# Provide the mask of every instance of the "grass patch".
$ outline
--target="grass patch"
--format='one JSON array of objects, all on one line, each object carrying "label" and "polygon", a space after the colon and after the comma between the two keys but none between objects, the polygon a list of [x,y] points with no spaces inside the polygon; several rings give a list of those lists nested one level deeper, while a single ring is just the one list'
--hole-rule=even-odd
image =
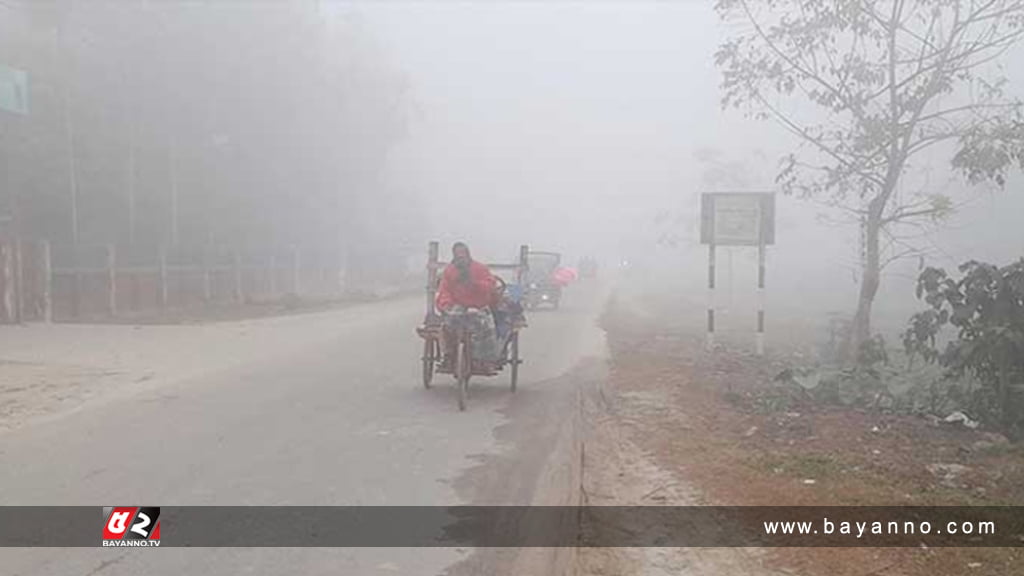
[{"label": "grass patch", "polygon": [[756,455],[753,464],[755,469],[774,474],[780,474],[801,479],[824,479],[836,476],[849,470],[835,457],[830,455],[816,454],[777,454],[775,455]]}]

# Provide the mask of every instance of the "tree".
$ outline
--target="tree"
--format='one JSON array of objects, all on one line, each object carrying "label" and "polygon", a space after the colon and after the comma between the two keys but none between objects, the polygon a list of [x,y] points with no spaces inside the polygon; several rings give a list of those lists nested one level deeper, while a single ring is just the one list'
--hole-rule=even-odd
[{"label": "tree", "polygon": [[[970,374],[980,381],[981,387],[969,395],[967,407],[984,420],[994,423],[1010,436],[1019,437],[1024,425],[1024,259],[1003,267],[974,261],[960,265],[961,279],[952,279],[943,269],[929,268],[920,273],[916,295],[927,302],[929,309],[913,315],[903,338],[904,345],[908,353],[942,365],[953,378]],[[941,330],[949,324],[958,329],[957,337],[942,350],[938,349],[936,342]]]},{"label": "tree", "polygon": [[852,359],[871,333],[871,310],[886,263],[915,250],[901,241],[894,228],[937,221],[950,213],[954,205],[949,197],[927,190],[907,194],[903,184],[909,170],[925,165],[933,152],[948,153],[952,168],[973,183],[988,181],[1002,186],[1013,165],[1024,167],[1024,120],[1021,101],[1006,94],[1006,80],[998,67],[999,59],[1024,37],[1024,0],[719,0],[716,8],[723,20],[744,28],[720,46],[715,59],[722,72],[723,108],[745,107],[755,118],[775,120],[799,140],[798,149],[783,159],[777,180],[784,192],[822,200],[853,215],[861,227],[864,244],[859,297],[845,356]]},{"label": "tree", "polygon": [[[16,4],[35,26],[15,36],[5,20],[0,27],[33,79],[33,114],[19,122],[18,134],[0,133],[0,143],[20,141],[19,160],[3,162],[13,187],[23,191],[27,231],[52,241],[58,265],[66,265],[74,235],[82,246],[115,243],[119,260],[135,256],[151,263],[162,244],[186,257],[229,250],[260,257],[294,245],[324,259],[341,260],[340,230],[371,213],[390,221],[397,199],[384,212],[372,175],[383,170],[389,149],[402,135],[406,97],[402,75],[373,48],[372,33],[319,14],[312,3],[257,3],[110,1],[84,3],[64,1]],[[70,147],[64,119],[74,126],[75,195],[68,193]],[[380,224],[366,235],[371,239],[393,232]],[[69,234],[72,220],[81,226],[81,234]],[[67,89],[67,115],[60,95]],[[79,217],[70,218],[72,204]]]}]

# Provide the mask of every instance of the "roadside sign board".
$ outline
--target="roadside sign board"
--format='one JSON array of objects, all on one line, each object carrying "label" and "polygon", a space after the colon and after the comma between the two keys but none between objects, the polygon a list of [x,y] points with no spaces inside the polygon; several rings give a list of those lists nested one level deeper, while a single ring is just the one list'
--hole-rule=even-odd
[{"label": "roadside sign board", "polygon": [[773,193],[704,193],[701,200],[701,243],[725,246],[748,246],[769,245],[774,244],[774,224],[775,198]]},{"label": "roadside sign board", "polygon": [[757,276],[758,306],[756,321],[756,352],[759,356],[764,354],[765,324],[765,307],[766,247],[774,243],[775,196],[771,193],[704,193],[701,197],[701,243],[708,245],[708,294],[706,348],[713,351],[715,338],[716,246],[756,246],[758,253],[758,272]]},{"label": "roadside sign board", "polygon": [[28,75],[25,71],[5,65],[0,62],[0,109],[12,113],[23,115],[29,115],[29,85]]}]

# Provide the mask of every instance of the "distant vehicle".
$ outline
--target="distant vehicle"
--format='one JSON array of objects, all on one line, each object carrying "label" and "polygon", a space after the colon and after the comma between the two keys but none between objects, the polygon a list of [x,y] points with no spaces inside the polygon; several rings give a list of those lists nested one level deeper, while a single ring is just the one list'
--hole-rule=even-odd
[{"label": "distant vehicle", "polygon": [[525,308],[534,309],[544,305],[549,305],[556,309],[559,307],[562,294],[562,283],[556,279],[556,273],[559,269],[561,258],[560,253],[550,252],[530,251],[527,256],[528,269],[526,275],[524,302]]},{"label": "distant vehicle", "polygon": [[589,280],[597,277],[597,263],[595,259],[590,257],[585,257],[581,259],[579,266],[579,274],[580,278]]}]

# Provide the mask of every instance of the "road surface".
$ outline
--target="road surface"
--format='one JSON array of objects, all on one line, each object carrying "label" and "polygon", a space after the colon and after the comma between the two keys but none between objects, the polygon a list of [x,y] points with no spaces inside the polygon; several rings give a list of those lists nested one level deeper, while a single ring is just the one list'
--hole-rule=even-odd
[{"label": "road surface", "polygon": [[[412,330],[422,316],[422,299],[394,301],[290,318],[287,345],[274,345],[275,353],[261,354],[226,346],[224,354],[238,357],[208,374],[190,370],[181,359],[184,378],[153,380],[111,395],[73,411],[0,433],[0,505],[395,505],[530,504],[539,471],[548,457],[557,422],[572,405],[575,369],[603,354],[603,335],[596,325],[605,291],[581,285],[569,293],[562,311],[533,313],[522,340],[523,365],[518,393],[510,394],[507,374],[472,381],[468,411],[459,414],[450,376],[437,376],[433,390],[422,389],[420,374],[421,343]],[[471,551],[446,549],[97,549],[0,549],[0,572],[7,575],[234,574],[439,574],[472,563]],[[278,319],[246,323],[255,336],[249,348],[259,350],[259,333]],[[216,338],[202,344],[205,355],[220,355]]]}]

